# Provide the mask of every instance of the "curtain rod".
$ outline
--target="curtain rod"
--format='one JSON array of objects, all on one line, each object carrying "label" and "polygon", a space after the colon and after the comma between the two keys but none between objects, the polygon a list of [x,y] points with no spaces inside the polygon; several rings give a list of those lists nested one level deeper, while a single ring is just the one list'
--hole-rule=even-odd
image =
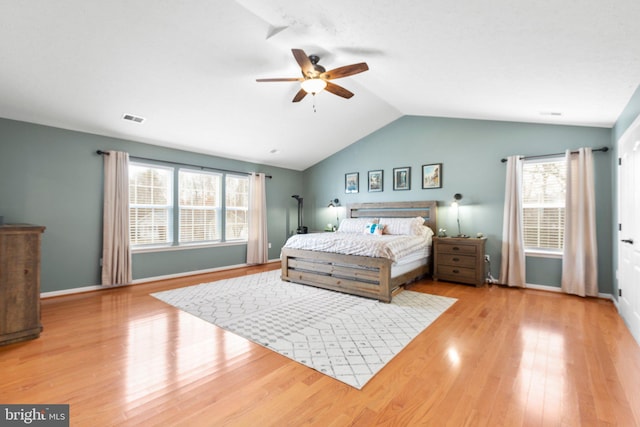
[{"label": "curtain rod", "polygon": [[[132,159],[147,161],[159,162],[164,163],[181,166],[187,166],[197,168],[204,170],[205,169],[214,171],[248,175],[252,173],[246,172],[217,168],[206,166],[196,165],[171,161],[161,160],[154,159],[134,156],[130,156],[131,160]],[[109,152],[101,150],[97,150],[96,153],[100,155],[109,155]],[[265,177],[270,179],[273,177],[270,175],[265,175]]]},{"label": "curtain rod", "polygon": [[[524,156],[519,158],[523,160],[541,158],[550,157],[554,157],[566,154],[564,153],[556,153],[552,154],[548,154],[531,156]],[[592,152],[607,152],[610,148],[605,146],[597,149],[592,149]],[[505,163],[508,159],[502,157],[501,162]],[[577,151],[571,151],[571,154],[576,154],[579,152]]]}]

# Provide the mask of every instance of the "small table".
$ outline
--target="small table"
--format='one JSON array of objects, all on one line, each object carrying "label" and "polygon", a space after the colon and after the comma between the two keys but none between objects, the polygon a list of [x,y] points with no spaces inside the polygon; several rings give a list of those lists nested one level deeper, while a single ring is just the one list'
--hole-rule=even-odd
[{"label": "small table", "polygon": [[435,237],[434,238],[434,272],[433,277],[434,281],[441,280],[470,284],[480,287],[485,283],[485,254],[486,238]]}]

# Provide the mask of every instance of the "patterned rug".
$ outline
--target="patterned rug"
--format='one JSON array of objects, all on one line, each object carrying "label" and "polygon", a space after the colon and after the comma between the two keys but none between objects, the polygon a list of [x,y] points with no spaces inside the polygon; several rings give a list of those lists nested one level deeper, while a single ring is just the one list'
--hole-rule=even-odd
[{"label": "patterned rug", "polygon": [[394,296],[391,304],[380,303],[374,300],[282,281],[279,270],[265,272],[151,294],[156,298],[231,332],[263,346],[358,389],[362,387],[414,338],[454,303],[457,299],[409,291],[404,291]]}]

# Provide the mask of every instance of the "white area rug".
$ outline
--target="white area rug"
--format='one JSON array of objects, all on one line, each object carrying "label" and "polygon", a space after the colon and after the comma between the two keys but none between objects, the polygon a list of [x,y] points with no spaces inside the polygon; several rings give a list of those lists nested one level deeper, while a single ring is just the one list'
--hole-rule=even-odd
[{"label": "white area rug", "polygon": [[279,270],[267,272],[151,294],[156,298],[325,374],[356,388],[360,389],[414,338],[454,303],[457,299],[409,291],[404,291],[394,296],[391,305],[374,300],[282,281]]}]

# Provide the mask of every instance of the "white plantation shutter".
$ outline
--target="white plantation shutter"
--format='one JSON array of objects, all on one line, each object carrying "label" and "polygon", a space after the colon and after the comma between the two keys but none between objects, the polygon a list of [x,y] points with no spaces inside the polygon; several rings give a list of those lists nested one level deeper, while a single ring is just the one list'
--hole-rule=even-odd
[{"label": "white plantation shutter", "polygon": [[173,168],[130,163],[129,168],[129,207],[130,241],[132,245],[166,244],[172,242],[171,224],[173,200],[172,186],[173,180]]},{"label": "white plantation shutter", "polygon": [[522,185],[522,197],[524,240],[525,248],[549,251],[561,253],[564,245],[565,205],[566,183],[566,163],[564,157],[550,159],[525,161],[523,166]]},{"label": "white plantation shutter", "polygon": [[222,208],[221,203],[221,174],[215,173],[179,170],[179,209],[180,213],[179,226],[179,243],[214,241],[221,239],[221,218],[220,213]]}]

